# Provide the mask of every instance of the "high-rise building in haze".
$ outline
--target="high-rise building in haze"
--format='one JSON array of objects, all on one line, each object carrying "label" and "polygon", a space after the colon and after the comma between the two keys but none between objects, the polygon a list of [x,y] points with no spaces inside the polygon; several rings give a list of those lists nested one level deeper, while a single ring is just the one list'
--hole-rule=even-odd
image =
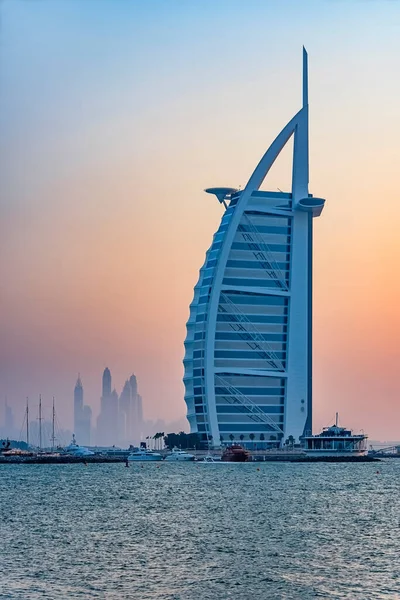
[{"label": "high-rise building in haze", "polygon": [[110,396],[111,394],[111,387],[112,381],[110,369],[106,367],[103,373],[102,382],[102,397],[106,398]]},{"label": "high-rise building in haze", "polygon": [[74,390],[74,432],[79,443],[85,445],[90,445],[91,441],[91,422],[92,412],[89,406],[84,405],[84,392],[82,382],[79,374]]},{"label": "high-rise building in haze", "polygon": [[[307,53],[303,50],[303,106],[282,130],[265,153],[242,191],[231,188],[211,188],[206,191],[216,195],[225,210],[195,287],[187,328],[184,384],[188,418],[192,432],[198,432],[204,441],[214,445],[240,438],[248,445],[262,441],[270,445],[277,445],[291,434],[296,440],[312,428],[312,271],[313,219],[321,214],[325,201],[309,194],[308,108]],[[261,191],[260,187],[274,162],[292,135],[294,139],[292,183],[291,193]]]},{"label": "high-rise building in haze", "polygon": [[132,405],[131,426],[131,430],[132,438],[137,442],[140,437],[140,433],[141,425],[139,411],[139,399],[137,381],[136,375],[132,374],[129,380],[132,392]]},{"label": "high-rise building in haze", "polygon": [[108,410],[108,436],[107,445],[114,445],[118,443],[118,394],[115,388],[114,388],[110,396],[110,400]]},{"label": "high-rise building in haze", "polygon": [[100,400],[100,412],[97,418],[97,422],[96,443],[101,446],[109,446],[116,443],[117,437],[118,407],[118,401],[115,403],[115,396],[111,392],[111,382],[112,384],[110,368],[106,367],[103,372],[102,387],[102,392]]},{"label": "high-rise building in haze", "polygon": [[131,440],[131,430],[132,408],[132,391],[131,386],[129,380],[126,380],[123,389],[119,398],[119,441],[125,445],[127,442]]},{"label": "high-rise building in haze", "polygon": [[75,435],[78,435],[78,430],[80,426],[80,420],[82,415],[83,409],[83,387],[79,374],[75,385],[74,392],[74,431]]},{"label": "high-rise building in haze", "polygon": [[116,444],[118,435],[118,396],[115,390],[111,393],[112,385],[111,371],[107,368],[103,371],[102,384],[102,391],[100,411],[97,421],[97,428],[96,443],[99,445],[112,445]]},{"label": "high-rise building in haze", "polygon": [[102,392],[100,411],[97,421],[97,428],[96,443],[99,445],[113,445],[118,444],[124,446],[132,444],[136,444],[140,441],[143,425],[143,414],[142,399],[137,390],[137,380],[135,375],[131,375],[129,379],[126,380],[119,398],[115,389],[111,392],[112,386],[112,382],[110,370],[106,368],[103,374],[102,387]]},{"label": "high-rise building in haze", "polygon": [[120,434],[120,442],[124,444],[138,443],[140,437],[143,418],[142,409],[142,401],[137,392],[137,380],[135,375],[132,375],[125,383],[119,399],[119,412]]}]

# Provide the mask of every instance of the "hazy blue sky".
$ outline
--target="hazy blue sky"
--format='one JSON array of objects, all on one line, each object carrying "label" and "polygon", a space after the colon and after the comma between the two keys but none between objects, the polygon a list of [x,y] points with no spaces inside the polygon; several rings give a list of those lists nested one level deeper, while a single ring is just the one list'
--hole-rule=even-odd
[{"label": "hazy blue sky", "polygon": [[[0,226],[1,230],[0,397],[7,395],[21,421],[25,395],[35,400],[41,392],[48,407],[54,393],[64,425],[71,426],[73,385],[80,370],[87,400],[97,413],[102,369],[110,367],[118,392],[132,370],[137,375],[147,417],[173,419],[185,414],[181,376],[185,324],[197,274],[221,215],[220,206],[201,191],[209,185],[244,186],[265,148],[301,105],[301,48],[304,43],[310,55],[310,190],[328,199],[323,216],[315,225],[315,426],[326,425],[338,409],[347,425],[367,430],[372,437],[399,437],[399,263],[400,257],[398,184],[400,124],[400,3],[396,1],[274,0],[162,0],[3,0],[1,6],[0,101]],[[264,185],[270,189],[289,188],[289,152],[285,152]]]}]

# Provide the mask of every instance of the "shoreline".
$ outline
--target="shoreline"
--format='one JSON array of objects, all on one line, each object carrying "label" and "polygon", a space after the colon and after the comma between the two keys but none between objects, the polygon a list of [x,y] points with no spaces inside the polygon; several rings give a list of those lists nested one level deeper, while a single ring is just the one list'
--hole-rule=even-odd
[{"label": "shoreline", "polygon": [[[95,457],[91,456],[85,457],[67,457],[0,457],[0,465],[19,464],[93,464],[116,463],[126,463],[125,458],[115,457]],[[305,463],[362,463],[381,462],[381,459],[371,456],[338,456],[314,457],[295,455],[297,456],[285,456],[274,455],[270,456],[266,456],[262,459],[246,461],[248,463],[252,463],[256,464],[270,462]],[[135,461],[141,464],[148,462],[157,462],[157,465],[165,461]],[[222,461],[228,464],[235,461]],[[187,461],[196,463],[202,461]],[[181,464],[186,461],[177,461]],[[135,465],[135,462],[130,463]]]}]

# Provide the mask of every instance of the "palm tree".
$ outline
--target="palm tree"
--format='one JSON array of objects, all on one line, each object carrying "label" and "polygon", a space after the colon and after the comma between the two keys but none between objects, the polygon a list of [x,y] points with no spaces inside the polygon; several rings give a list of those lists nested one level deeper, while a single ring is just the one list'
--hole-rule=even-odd
[{"label": "palm tree", "polygon": [[232,443],[234,439],[234,435],[231,433],[229,436],[229,437],[231,441]]},{"label": "palm tree", "polygon": [[250,433],[249,437],[252,442],[253,442],[255,438],[255,434],[254,433]]},{"label": "palm tree", "polygon": [[260,436],[260,441],[264,441],[265,440],[265,436],[264,433],[261,433]]},{"label": "palm tree", "polygon": [[242,442],[243,442],[245,436],[242,434],[241,433],[239,437]]},{"label": "palm tree", "polygon": [[220,438],[221,446],[224,441],[224,439],[222,435],[220,435]]}]

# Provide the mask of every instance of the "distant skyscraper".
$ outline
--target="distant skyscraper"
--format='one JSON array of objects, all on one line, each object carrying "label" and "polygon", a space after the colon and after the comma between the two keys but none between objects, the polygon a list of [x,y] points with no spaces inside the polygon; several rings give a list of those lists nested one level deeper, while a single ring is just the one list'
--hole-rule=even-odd
[{"label": "distant skyscraper", "polygon": [[118,396],[115,390],[111,393],[112,381],[110,370],[106,368],[103,373],[102,382],[102,392],[100,413],[97,420],[97,428],[96,443],[99,445],[103,445],[108,446],[116,444],[118,435]]},{"label": "distant skyscraper", "polygon": [[119,421],[120,425],[119,430],[119,439],[122,444],[132,443],[131,430],[132,408],[132,390],[131,385],[129,380],[127,380],[124,385],[123,389],[119,398]]},{"label": "distant skyscraper", "polygon": [[131,438],[137,443],[139,440],[140,429],[139,425],[138,412],[138,391],[137,380],[136,375],[132,374],[129,380],[132,392],[132,402],[131,419],[130,426]]},{"label": "distant skyscraper", "polygon": [[78,437],[78,430],[80,426],[80,422],[82,417],[83,407],[83,387],[79,374],[74,390],[74,432]]},{"label": "distant skyscraper", "polygon": [[[297,440],[312,427],[312,275],[313,219],[321,214],[325,200],[309,195],[307,52],[303,52],[303,106],[281,131],[264,155],[251,176],[244,190],[229,188],[211,188],[205,191],[215,194],[225,209],[220,226],[206,255],[190,308],[185,349],[184,368],[185,398],[191,431],[199,433],[203,441],[215,445],[235,439],[243,439],[247,445],[265,441],[272,446],[291,435]],[[294,137],[292,184],[291,193],[261,191],[260,187],[277,157],[292,136]]]},{"label": "distant skyscraper", "polygon": [[111,394],[110,398],[108,414],[109,422],[109,426],[108,445],[114,445],[118,443],[118,394],[115,388],[114,388]]},{"label": "distant skyscraper", "polygon": [[109,397],[111,395],[111,391],[112,381],[110,369],[106,368],[105,369],[103,373],[102,384],[102,397],[105,398]]},{"label": "distant skyscraper", "polygon": [[83,403],[84,396],[83,386],[79,375],[74,390],[74,432],[79,443],[85,445],[90,445],[91,441],[91,421],[92,413],[91,408]]},{"label": "distant skyscraper", "polygon": [[111,394],[112,385],[111,374],[107,367],[103,373],[101,405],[100,412],[97,421],[97,432],[96,441],[98,445],[111,445],[118,444],[124,446],[138,443],[142,432],[143,416],[142,400],[137,391],[137,380],[135,375],[131,375],[129,379],[126,380],[119,398],[115,388]]},{"label": "distant skyscraper", "polygon": [[130,382],[132,390],[132,432],[133,438],[136,442],[140,442],[143,428],[143,403],[142,396],[138,392],[137,378],[134,374],[130,378]]},{"label": "distant skyscraper", "polygon": [[137,443],[140,438],[141,423],[142,417],[141,398],[140,401],[140,411],[139,408],[139,396],[137,392],[137,380],[135,375],[132,375],[125,383],[119,399],[119,409],[120,413],[119,417],[120,427],[120,437],[121,443],[126,444]]},{"label": "distant skyscraper", "polygon": [[133,374],[132,374],[129,380],[130,386],[131,386],[132,394],[135,398],[137,394],[137,379],[135,375]]}]

